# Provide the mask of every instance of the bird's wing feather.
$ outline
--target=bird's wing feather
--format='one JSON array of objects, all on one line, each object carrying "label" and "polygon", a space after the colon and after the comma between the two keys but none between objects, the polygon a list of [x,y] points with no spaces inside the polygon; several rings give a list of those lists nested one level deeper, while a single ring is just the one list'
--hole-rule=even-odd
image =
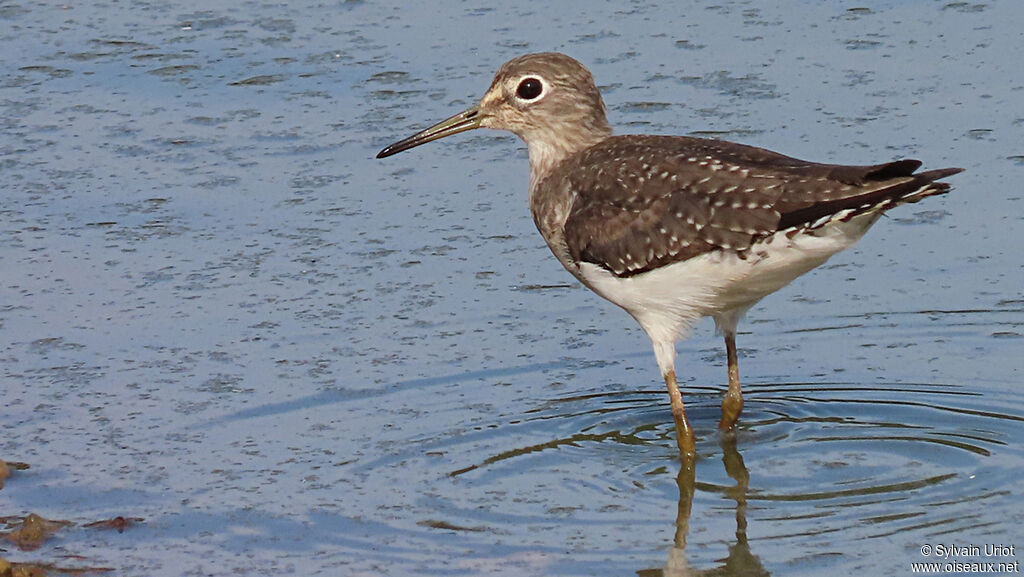
[{"label": "bird's wing feather", "polygon": [[[858,209],[868,210],[883,200],[889,203],[959,169],[948,169],[912,175],[921,163],[912,159],[871,166],[847,166],[810,163],[759,148],[714,140],[683,137],[634,137],[614,137],[581,153],[570,169],[558,175],[574,196],[564,226],[565,244],[573,260],[595,263],[620,276],[633,275],[716,250],[732,250],[741,255],[757,241],[784,229],[807,226],[833,214],[851,215]],[[936,185],[935,193],[944,192],[948,185]]]}]

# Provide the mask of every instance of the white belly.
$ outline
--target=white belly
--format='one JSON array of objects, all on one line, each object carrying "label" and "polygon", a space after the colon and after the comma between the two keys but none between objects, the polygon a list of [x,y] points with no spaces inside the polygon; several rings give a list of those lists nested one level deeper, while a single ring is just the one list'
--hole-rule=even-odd
[{"label": "white belly", "polygon": [[802,232],[789,239],[783,231],[754,245],[743,260],[732,251],[717,251],[634,276],[621,278],[594,264],[581,262],[580,274],[588,286],[603,297],[625,309],[637,320],[653,340],[673,342],[686,336],[701,317],[712,316],[721,330],[733,330],[741,315],[762,298],[780,289],[798,277],[825,262],[834,254],[854,244],[877,218],[878,214],[867,214],[844,222],[832,222],[811,232]]}]

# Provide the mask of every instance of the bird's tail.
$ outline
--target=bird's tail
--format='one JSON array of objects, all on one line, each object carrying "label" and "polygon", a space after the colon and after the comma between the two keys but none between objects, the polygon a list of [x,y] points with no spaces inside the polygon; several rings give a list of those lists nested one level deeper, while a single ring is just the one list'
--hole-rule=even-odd
[{"label": "bird's tail", "polygon": [[935,181],[964,171],[962,168],[945,168],[932,170],[916,174],[912,174],[913,180],[903,188],[907,193],[891,198],[886,208],[906,204],[914,203],[928,197],[947,193],[951,189],[951,184]]}]

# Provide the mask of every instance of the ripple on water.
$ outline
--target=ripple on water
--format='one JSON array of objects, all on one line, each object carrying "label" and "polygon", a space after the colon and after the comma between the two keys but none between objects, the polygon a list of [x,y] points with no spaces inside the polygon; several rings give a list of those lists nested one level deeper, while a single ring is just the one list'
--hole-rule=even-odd
[{"label": "ripple on water", "polygon": [[[553,398],[507,422],[416,445],[418,449],[473,461],[447,472],[453,487],[431,491],[430,507],[439,516],[419,525],[473,527],[475,532],[522,530],[525,544],[535,531],[567,533],[604,527],[621,543],[634,526],[670,533],[663,526],[676,523],[676,545],[669,566],[681,555],[701,566],[718,560],[714,545],[726,540],[748,566],[761,566],[746,542],[747,526],[760,539],[775,543],[765,550],[791,564],[821,567],[817,553],[829,549],[831,536],[841,534],[844,541],[866,540],[874,544],[900,535],[901,542],[922,543],[935,536],[992,530],[1009,519],[1000,513],[1000,503],[1021,476],[1024,453],[1013,440],[1024,417],[1008,409],[1008,400],[979,394],[959,385],[935,383],[870,386],[856,383],[822,382],[746,385],[747,402],[736,437],[723,436],[713,429],[719,413],[720,390],[688,386],[688,412],[697,429],[699,461],[694,479],[675,479],[674,432],[663,391],[605,392]],[[873,545],[867,545],[863,553],[844,546],[830,556],[858,561]],[[666,508],[680,493],[693,495],[693,502]],[[692,534],[687,535],[691,507],[694,518]],[[536,536],[533,551],[546,540]],[[482,455],[479,446],[493,451]]]},{"label": "ripple on water", "polygon": [[750,443],[747,460],[757,459],[749,499],[771,503],[771,508],[791,511],[813,506],[820,516],[816,525],[798,529],[788,522],[780,536],[847,530],[866,538],[916,531],[929,535],[939,528],[943,531],[963,530],[998,520],[993,511],[983,511],[970,501],[983,501],[1012,486],[1014,476],[1020,473],[1020,451],[1012,444],[1013,430],[1018,430],[1024,416],[1007,411],[991,395],[983,396],[954,384],[906,384],[885,388],[838,383],[773,385],[751,388],[751,395],[759,399],[747,416],[741,437],[750,436],[765,441]]}]

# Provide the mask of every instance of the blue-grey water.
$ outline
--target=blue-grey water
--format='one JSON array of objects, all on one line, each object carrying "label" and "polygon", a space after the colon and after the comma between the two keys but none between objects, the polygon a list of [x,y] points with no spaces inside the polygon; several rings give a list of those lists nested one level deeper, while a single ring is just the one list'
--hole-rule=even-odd
[{"label": "blue-grey water", "polygon": [[[617,2],[573,4],[458,2],[14,2],[0,5],[0,460],[28,463],[0,488],[0,532],[14,531],[27,513],[73,522],[30,552],[0,537],[0,558],[61,568],[106,567],[131,576],[230,575],[904,575],[921,561],[1016,562],[1024,553],[994,557],[961,552],[942,559],[939,546],[1024,545],[1024,402],[1021,397],[1024,338],[1024,5],[1014,0],[836,2]],[[735,443],[716,434],[726,355],[709,322],[679,346],[678,370],[698,437],[699,460],[692,479],[680,472],[666,396],[646,337],[628,316],[574,283],[544,247],[526,208],[527,162],[522,144],[508,134],[477,130],[378,162],[378,149],[474,103],[502,61],[541,49],[567,52],[593,69],[617,131],[711,135],[827,162],[871,163],[912,156],[932,168],[963,166],[951,194],[895,210],[857,246],[752,309],[738,336],[747,403]],[[122,533],[83,527],[116,516],[142,518]]]}]

